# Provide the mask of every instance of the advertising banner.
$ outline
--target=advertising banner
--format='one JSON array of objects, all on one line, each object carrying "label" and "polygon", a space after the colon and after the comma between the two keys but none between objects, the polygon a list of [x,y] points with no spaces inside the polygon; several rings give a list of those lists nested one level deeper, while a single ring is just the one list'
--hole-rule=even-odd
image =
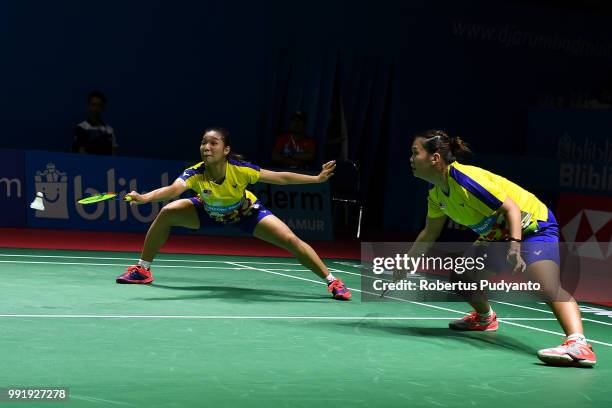
[{"label": "advertising banner", "polygon": [[[21,169],[25,168],[21,184],[11,180],[16,179],[15,173],[7,173],[5,185],[12,187],[11,195],[17,194],[17,185],[22,190],[20,194],[33,199],[37,192],[42,192],[45,211],[30,210],[25,203],[16,204],[15,208],[27,215],[27,226],[45,228],[114,231],[146,231],[165,203],[153,203],[134,207],[121,200],[112,200],[86,205],[76,204],[80,198],[105,192],[115,192],[122,195],[131,191],[146,192],[172,183],[189,164],[178,161],[155,160],[34,151],[26,151]],[[328,183],[322,184],[279,186],[259,183],[249,188],[267,208],[286,223],[301,238],[309,240],[330,240],[334,237],[331,216],[331,197]],[[192,231],[177,228],[175,232],[233,236],[245,234],[230,225],[223,229]]]},{"label": "advertising banner", "polygon": [[555,164],[557,176],[555,183],[559,191],[576,192],[605,195],[612,195],[612,114],[611,110],[565,109],[531,109],[529,113],[528,150],[530,155],[555,159]]},{"label": "advertising banner", "polygon": [[329,183],[319,184],[293,185],[274,185],[258,183],[250,188],[250,189],[268,209],[285,222],[300,238],[310,240],[333,240],[333,226],[331,214],[331,199]]},{"label": "advertising banner", "polygon": [[26,197],[34,197],[37,191],[43,193],[45,211],[32,210],[27,213],[27,226],[48,228],[116,231],[144,231],[157,215],[163,203],[154,203],[136,206],[132,206],[121,200],[112,200],[86,205],[77,204],[78,199],[104,192],[116,192],[122,195],[131,191],[145,192],[172,183],[185,167],[184,162],[98,156],[63,153],[27,151],[25,157]]}]

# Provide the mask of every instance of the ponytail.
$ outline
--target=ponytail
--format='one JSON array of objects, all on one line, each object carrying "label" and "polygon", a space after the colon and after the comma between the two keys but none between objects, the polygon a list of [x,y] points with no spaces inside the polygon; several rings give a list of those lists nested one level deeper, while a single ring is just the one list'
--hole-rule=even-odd
[{"label": "ponytail", "polygon": [[246,158],[242,155],[241,154],[233,153],[230,150],[230,152],[228,155],[228,159],[244,162],[246,162]]},{"label": "ponytail", "polygon": [[421,138],[425,139],[422,144],[425,150],[430,154],[439,153],[445,163],[449,164],[463,157],[471,152],[468,144],[459,137],[455,136],[450,136],[445,132],[441,130],[428,130],[415,136],[415,138]]}]

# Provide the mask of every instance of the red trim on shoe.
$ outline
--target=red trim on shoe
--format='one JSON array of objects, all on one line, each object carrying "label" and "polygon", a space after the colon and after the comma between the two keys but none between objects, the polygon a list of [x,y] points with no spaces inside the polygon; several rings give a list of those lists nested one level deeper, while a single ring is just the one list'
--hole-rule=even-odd
[{"label": "red trim on shoe", "polygon": [[483,325],[481,319],[477,312],[473,311],[466,316],[460,319],[453,321],[449,322],[449,328],[453,330],[470,331],[494,331],[498,329],[499,325],[496,314],[493,310],[492,314]]},{"label": "red trim on shoe", "polygon": [[563,343],[559,346],[553,348],[538,350],[538,358],[546,364],[561,366],[586,367],[593,367],[596,363],[596,356],[592,349],[591,345],[585,342],[579,342],[575,340],[571,340],[565,339]]},{"label": "red trim on shoe", "polygon": [[352,295],[349,288],[345,287],[342,281],[338,279],[336,279],[331,282],[328,282],[328,291],[332,293],[334,299],[339,300],[349,300]]},{"label": "red trim on shoe", "polygon": [[130,265],[124,273],[116,278],[116,283],[123,284],[147,284],[152,283],[153,279],[151,271],[147,269],[140,265]]}]

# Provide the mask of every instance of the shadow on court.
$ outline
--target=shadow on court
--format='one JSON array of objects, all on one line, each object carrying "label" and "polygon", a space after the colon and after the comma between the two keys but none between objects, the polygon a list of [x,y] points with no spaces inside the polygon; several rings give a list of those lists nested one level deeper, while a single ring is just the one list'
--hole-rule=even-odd
[{"label": "shadow on court", "polygon": [[180,292],[189,294],[167,297],[153,297],[141,298],[142,300],[153,301],[179,300],[196,299],[223,299],[231,301],[246,301],[250,302],[255,301],[268,302],[291,302],[295,303],[297,300],[301,302],[321,302],[321,300],[331,300],[329,295],[323,294],[303,294],[278,290],[257,289],[249,288],[226,286],[203,285],[193,286],[175,286],[156,284],[154,283],[150,285],[155,288]]},{"label": "shadow on court", "polygon": [[565,369],[572,370],[579,369],[592,370],[596,368],[594,366],[590,367],[586,366],[568,366],[560,365],[546,364],[542,362],[534,362],[533,365],[547,368],[556,369],[556,370],[561,369]]},{"label": "shadow on court", "polygon": [[512,337],[496,332],[473,332],[457,331],[451,330],[446,326],[447,322],[439,322],[446,327],[426,327],[391,325],[379,322],[362,321],[358,323],[336,322],[334,324],[347,327],[349,326],[353,327],[358,326],[359,330],[384,331],[395,335],[412,336],[424,338],[446,339],[471,345],[478,348],[503,348],[512,351],[524,353],[532,356],[537,350],[519,341]]}]

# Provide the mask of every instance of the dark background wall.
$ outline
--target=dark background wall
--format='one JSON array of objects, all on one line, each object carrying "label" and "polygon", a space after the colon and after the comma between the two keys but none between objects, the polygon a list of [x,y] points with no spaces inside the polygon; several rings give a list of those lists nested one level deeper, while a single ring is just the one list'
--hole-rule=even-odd
[{"label": "dark background wall", "polygon": [[116,130],[122,155],[134,156],[197,159],[201,130],[214,124],[225,124],[238,134],[247,135],[241,143],[251,151],[260,110],[263,72],[264,10],[250,2],[242,2],[238,5],[220,1],[192,2],[136,1],[111,1],[102,4],[73,1],[45,2],[38,1],[4,2],[0,5],[3,59],[1,69],[2,97],[0,101],[0,118],[3,130],[2,145],[67,151],[70,147],[73,126],[85,118],[87,93],[94,88],[102,89],[109,98],[106,119]]},{"label": "dark background wall", "polygon": [[424,185],[411,177],[407,164],[411,134],[429,128],[443,128],[467,138],[477,154],[523,155],[528,150],[527,111],[530,106],[568,106],[586,99],[606,99],[612,76],[612,39],[608,9],[598,1],[533,2],[513,1],[316,1],[297,3],[276,0],[261,2],[207,0],[198,2],[143,1],[91,3],[72,1],[47,2],[31,1],[0,3],[0,46],[3,52],[0,67],[0,118],[2,147],[69,151],[73,126],[85,118],[87,92],[98,87],[109,96],[106,120],[116,129],[121,155],[196,160],[201,130],[212,125],[228,126],[234,135],[235,149],[265,164],[275,135],[285,128],[289,114],[298,107],[309,114],[308,131],[320,142],[319,160],[326,158],[325,139],[340,130],[329,125],[338,122],[341,107],[348,134],[349,156],[362,162],[364,187],[370,198],[367,222],[391,230],[415,230],[422,220]]}]

